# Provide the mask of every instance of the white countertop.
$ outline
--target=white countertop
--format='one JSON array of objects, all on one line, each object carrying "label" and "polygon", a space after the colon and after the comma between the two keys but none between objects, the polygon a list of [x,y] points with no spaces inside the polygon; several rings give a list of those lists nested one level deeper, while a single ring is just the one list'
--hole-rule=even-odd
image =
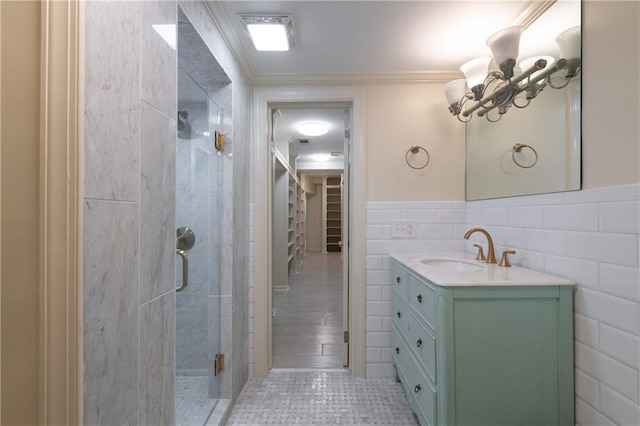
[{"label": "white countertop", "polygon": [[[391,254],[391,258],[404,265],[419,275],[440,286],[450,287],[467,286],[540,286],[563,285],[576,285],[573,281],[549,274],[517,266],[507,267],[501,267],[496,264],[490,264],[476,261],[474,255],[460,252],[454,253],[413,253]],[[456,264],[452,263],[441,266],[425,264],[420,261],[425,260],[446,260],[462,263],[458,265],[462,270],[456,270]]]}]

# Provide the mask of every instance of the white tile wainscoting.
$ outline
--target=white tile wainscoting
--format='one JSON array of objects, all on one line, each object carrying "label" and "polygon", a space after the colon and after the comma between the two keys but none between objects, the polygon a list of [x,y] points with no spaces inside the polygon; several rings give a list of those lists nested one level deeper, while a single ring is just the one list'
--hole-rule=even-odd
[{"label": "white tile wainscoting", "polygon": [[[466,246],[463,236],[467,230],[465,202],[368,202],[367,207],[366,289],[366,377],[391,377],[394,373],[390,344],[392,290],[391,283],[389,254],[432,251],[441,252],[464,251]],[[403,220],[415,222],[415,238],[391,238],[391,220]]]},{"label": "white tile wainscoting", "polygon": [[575,319],[576,423],[582,425],[640,425],[640,325],[639,310],[640,294],[639,243],[638,234],[640,230],[640,185],[629,185],[572,192],[471,202],[467,203],[467,227],[483,226],[493,235],[498,253],[507,248],[517,250],[517,255],[512,257],[513,263],[572,279],[578,283],[574,301]]},{"label": "white tile wainscoting", "polygon": [[[476,234],[466,243],[462,237],[467,229],[479,225],[493,234],[497,255],[506,249],[514,249],[518,253],[510,258],[514,264],[572,279],[578,283],[575,298],[575,363],[576,423],[580,425],[640,425],[640,240],[640,185],[628,185],[571,192],[468,202],[437,202],[389,203],[373,202],[367,203],[366,356],[368,377],[388,376],[393,374],[392,358],[389,351],[391,302],[390,267],[388,253],[395,252],[475,250],[471,245],[476,242],[487,244],[481,235]],[[391,220],[414,220],[419,233],[412,239],[391,239]]]}]

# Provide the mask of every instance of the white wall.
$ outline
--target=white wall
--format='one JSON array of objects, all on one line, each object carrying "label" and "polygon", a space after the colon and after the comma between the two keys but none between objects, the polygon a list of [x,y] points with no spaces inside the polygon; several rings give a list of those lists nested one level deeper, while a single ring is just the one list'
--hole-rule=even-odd
[{"label": "white wall", "polygon": [[306,225],[307,251],[312,252],[322,252],[322,190],[320,185],[314,185],[316,189],[313,195],[309,193],[307,195],[307,210]]},{"label": "white wall", "polygon": [[[464,200],[465,157],[464,150],[464,126],[448,112],[448,108],[441,83],[415,83],[370,85],[367,89],[367,131],[366,135],[367,179],[367,201],[435,201]],[[414,144],[419,145],[427,149],[431,157],[429,165],[422,170],[414,170],[405,163],[406,151]]]}]

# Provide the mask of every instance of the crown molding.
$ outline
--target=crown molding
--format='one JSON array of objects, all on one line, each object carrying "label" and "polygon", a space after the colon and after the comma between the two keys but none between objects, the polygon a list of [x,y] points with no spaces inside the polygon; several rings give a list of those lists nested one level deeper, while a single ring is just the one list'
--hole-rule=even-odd
[{"label": "crown molding", "polygon": [[[250,84],[257,86],[279,86],[295,84],[306,85],[346,85],[424,83],[441,84],[459,78],[463,78],[463,74],[458,70],[381,73],[347,73],[325,74],[258,74],[252,67],[247,57],[244,53],[250,46],[245,45],[236,33],[232,24],[234,17],[227,14],[221,0],[205,0],[204,2],[237,62],[243,70]],[[521,11],[514,19],[513,25],[520,25],[526,29],[554,4],[558,0],[530,0],[525,3]]]},{"label": "crown molding", "polygon": [[376,84],[429,83],[440,84],[464,76],[459,70],[454,71],[436,72],[413,72],[379,73],[327,74],[285,74],[255,75],[251,83],[256,86],[269,86],[290,85],[294,84],[298,85],[353,85]]}]

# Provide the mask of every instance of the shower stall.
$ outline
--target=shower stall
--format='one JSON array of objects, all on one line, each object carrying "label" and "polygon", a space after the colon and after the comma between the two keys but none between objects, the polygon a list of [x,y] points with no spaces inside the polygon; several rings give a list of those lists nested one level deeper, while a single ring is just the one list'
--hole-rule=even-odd
[{"label": "shower stall", "polygon": [[214,414],[231,395],[224,377],[224,356],[221,349],[221,325],[230,320],[221,311],[221,278],[225,265],[221,261],[223,240],[222,197],[224,158],[223,148],[224,134],[229,131],[231,108],[231,82],[183,11],[178,11],[178,113],[176,119],[177,128],[176,209],[177,246],[176,267],[176,425],[196,425],[213,424]]}]

